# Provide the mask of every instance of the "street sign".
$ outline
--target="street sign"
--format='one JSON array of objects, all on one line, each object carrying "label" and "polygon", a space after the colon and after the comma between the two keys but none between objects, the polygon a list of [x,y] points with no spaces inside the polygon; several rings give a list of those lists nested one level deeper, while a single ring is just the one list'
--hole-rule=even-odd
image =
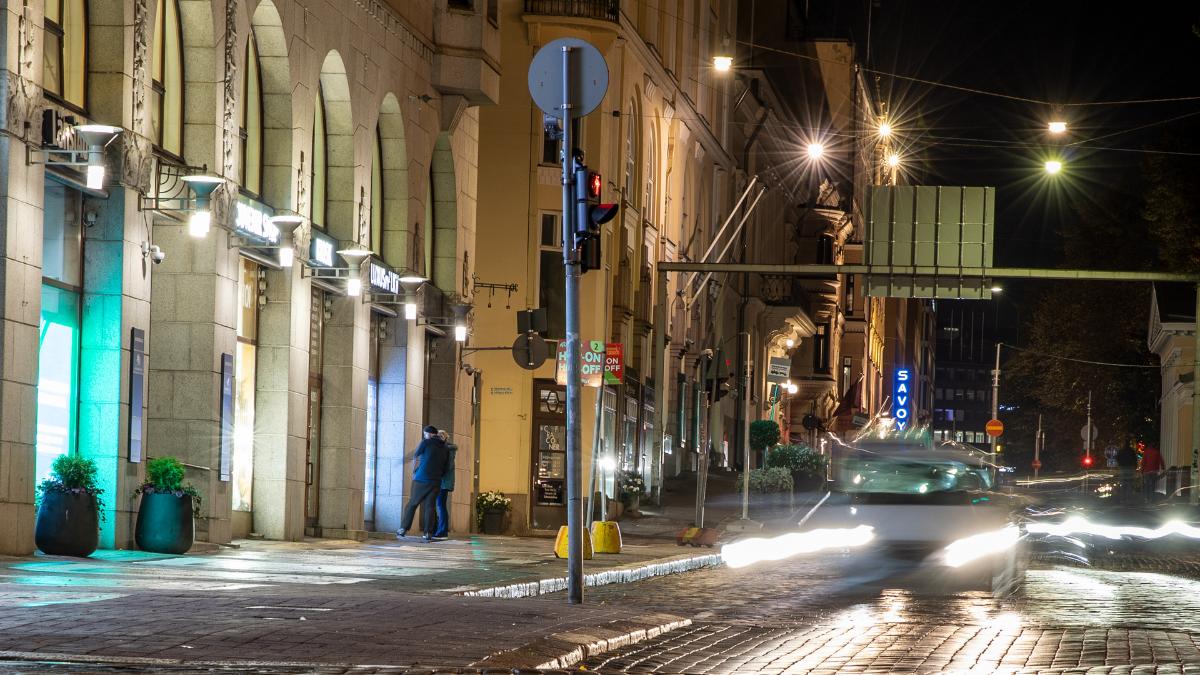
[{"label": "street sign", "polygon": [[514,360],[519,367],[529,370],[536,370],[546,361],[549,355],[546,341],[535,333],[526,333],[517,337],[512,346],[512,353]]},{"label": "street sign", "polygon": [[1042,463],[1038,460],[1035,459],[1032,463],[1031,465],[1034,470],[1038,470],[1042,467]]},{"label": "street sign", "polygon": [[784,357],[771,357],[769,362],[767,376],[767,381],[771,383],[781,383],[785,381],[789,378],[790,374],[791,359]]},{"label": "street sign", "polygon": [[[602,387],[607,354],[606,343],[594,340],[582,342],[580,372],[582,384],[588,387]],[[567,384],[567,346],[565,340],[558,345],[556,369],[556,384]]]},{"label": "street sign", "polygon": [[549,43],[540,49],[535,56],[528,71],[528,84],[531,97],[542,111],[561,120],[564,116],[563,104],[564,98],[564,67],[563,50],[568,47],[571,51],[570,68],[570,85],[573,107],[570,115],[575,118],[587,115],[597,108],[607,92],[609,77],[608,66],[602,54],[591,44],[581,39],[573,38],[560,38]]},{"label": "street sign", "polygon": [[987,435],[995,438],[1001,436],[1004,431],[1004,425],[999,419],[991,419],[985,426],[985,431]]},{"label": "street sign", "polygon": [[1098,429],[1094,424],[1090,425],[1090,440],[1089,438],[1089,425],[1085,424],[1080,430],[1081,439],[1085,441],[1092,440],[1090,441],[1095,441],[1098,435]]}]

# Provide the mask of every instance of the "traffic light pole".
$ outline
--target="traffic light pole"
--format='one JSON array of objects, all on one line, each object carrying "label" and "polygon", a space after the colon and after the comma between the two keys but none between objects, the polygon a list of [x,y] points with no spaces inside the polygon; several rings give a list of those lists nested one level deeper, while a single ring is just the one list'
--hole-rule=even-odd
[{"label": "traffic light pole", "polygon": [[571,46],[562,46],[563,99],[562,108],[562,183],[563,187],[562,240],[565,275],[565,316],[567,409],[566,414],[567,437],[566,441],[568,556],[567,591],[569,604],[580,604],[583,600],[583,526],[581,496],[581,363],[579,325],[579,292],[580,266],[575,244],[574,171],[574,139],[572,133],[573,106],[571,68]]}]

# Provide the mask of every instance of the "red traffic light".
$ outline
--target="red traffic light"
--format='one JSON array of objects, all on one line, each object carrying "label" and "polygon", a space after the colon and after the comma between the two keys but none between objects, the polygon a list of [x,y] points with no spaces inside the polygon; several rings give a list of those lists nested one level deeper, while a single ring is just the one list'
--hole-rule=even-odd
[{"label": "red traffic light", "polygon": [[599,199],[602,191],[603,182],[600,174],[596,172],[588,172],[588,180],[589,196],[594,199]]},{"label": "red traffic light", "polygon": [[1089,455],[1087,455],[1083,458],[1082,463],[1084,467],[1091,467],[1093,463],[1093,458]]}]

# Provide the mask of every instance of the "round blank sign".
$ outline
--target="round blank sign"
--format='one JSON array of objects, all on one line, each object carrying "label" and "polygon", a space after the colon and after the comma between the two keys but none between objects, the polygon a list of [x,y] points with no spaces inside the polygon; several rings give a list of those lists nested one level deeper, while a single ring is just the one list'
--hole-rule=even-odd
[{"label": "round blank sign", "polygon": [[561,38],[551,42],[540,49],[534,57],[528,73],[528,83],[531,96],[540,109],[549,115],[563,119],[564,90],[564,49],[569,48],[571,101],[571,117],[581,117],[590,113],[598,107],[607,90],[609,75],[606,62],[602,54],[590,43],[578,38]]}]

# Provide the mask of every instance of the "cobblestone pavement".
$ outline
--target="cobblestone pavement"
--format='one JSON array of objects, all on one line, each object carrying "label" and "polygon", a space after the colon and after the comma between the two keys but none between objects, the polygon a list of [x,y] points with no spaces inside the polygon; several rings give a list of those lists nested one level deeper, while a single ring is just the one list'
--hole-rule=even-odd
[{"label": "cobblestone pavement", "polygon": [[608,672],[767,673],[882,672],[1132,672],[1200,672],[1200,581],[1157,572],[1104,570],[1039,563],[1027,572],[1024,587],[1015,595],[999,600],[986,591],[964,590],[907,574],[890,560],[862,554],[798,558],[739,569],[724,568],[615,587],[592,589],[586,597],[590,603],[631,607],[651,604],[694,619],[694,625],[584,662],[586,668]]},{"label": "cobblestone pavement", "polygon": [[[191,662],[237,660],[314,664],[303,667],[254,666],[264,672],[306,672],[315,667],[361,672],[372,664],[386,664],[389,668],[464,667],[486,658],[564,631],[586,632],[645,617],[646,612],[609,605],[568,607],[561,592],[553,602],[465,597],[456,594],[468,588],[565,575],[565,561],[553,558],[552,540],[505,537],[475,537],[434,543],[375,540],[365,543],[322,540],[299,542],[245,542],[241,548],[201,555],[169,556],[126,551],[100,551],[88,559],[45,556],[0,559],[0,652],[19,652],[0,656],[0,672],[27,671],[33,666],[15,668],[15,660],[31,660],[29,654],[155,659],[154,669],[175,669],[165,661]],[[672,544],[634,539],[622,554],[588,562],[589,571],[686,554]],[[127,666],[107,664],[94,667],[111,670]]]}]

